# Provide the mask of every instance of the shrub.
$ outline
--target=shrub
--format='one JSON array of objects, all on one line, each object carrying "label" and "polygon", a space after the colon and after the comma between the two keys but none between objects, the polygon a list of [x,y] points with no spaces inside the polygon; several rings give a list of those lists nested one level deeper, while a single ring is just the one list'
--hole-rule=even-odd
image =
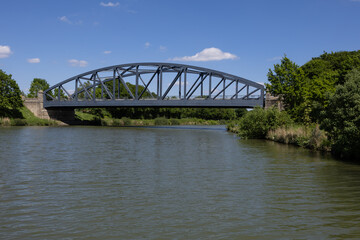
[{"label": "shrub", "polygon": [[27,123],[25,119],[11,119],[11,126],[23,126],[27,125]]},{"label": "shrub", "polygon": [[126,126],[131,126],[132,124],[132,120],[128,118],[124,117],[122,117],[121,120],[123,121],[123,125]]},{"label": "shrub", "polygon": [[112,126],[118,127],[119,126],[123,126],[124,123],[120,120],[118,119],[113,119]]},{"label": "shrub", "polygon": [[178,119],[170,119],[170,125],[180,125],[180,120]]},{"label": "shrub", "polygon": [[292,126],[283,126],[269,131],[266,138],[274,141],[287,144],[291,144],[312,149],[328,151],[330,150],[329,146],[329,142],[324,131],[319,129],[319,125],[309,126],[296,126],[290,125]]},{"label": "shrub", "polygon": [[238,133],[240,137],[247,138],[257,138],[262,139],[266,137],[267,133],[271,130],[278,128],[280,126],[285,126],[291,124],[292,122],[289,115],[285,111],[281,112],[275,108],[271,108],[266,110],[260,107],[256,107],[251,111],[247,112],[238,122]]},{"label": "shrub", "polygon": [[169,125],[169,120],[165,118],[161,117],[160,118],[156,118],[154,122],[156,126],[157,125]]}]

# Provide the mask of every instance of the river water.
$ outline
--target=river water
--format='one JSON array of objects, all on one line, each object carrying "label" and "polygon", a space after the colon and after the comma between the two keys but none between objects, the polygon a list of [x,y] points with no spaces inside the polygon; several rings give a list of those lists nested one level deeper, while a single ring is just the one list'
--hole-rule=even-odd
[{"label": "river water", "polygon": [[146,128],[76,127],[22,127],[0,128],[0,239],[294,239],[331,239],[360,238],[360,166],[336,161],[329,157],[303,149],[261,140],[240,140],[235,135],[226,132],[223,126],[208,127]]}]

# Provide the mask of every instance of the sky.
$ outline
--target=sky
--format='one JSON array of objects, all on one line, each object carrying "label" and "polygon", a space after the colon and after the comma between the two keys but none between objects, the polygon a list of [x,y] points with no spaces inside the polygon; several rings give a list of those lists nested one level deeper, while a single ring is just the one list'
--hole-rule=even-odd
[{"label": "sky", "polygon": [[360,0],[200,0],[184,1],[164,0],[60,0],[0,0],[0,69],[11,75],[26,94],[33,78],[44,78],[52,85],[79,74],[102,67],[137,62],[172,62],[209,68],[239,76],[260,83],[267,82],[267,72],[285,55],[300,66],[325,52],[360,50]]}]

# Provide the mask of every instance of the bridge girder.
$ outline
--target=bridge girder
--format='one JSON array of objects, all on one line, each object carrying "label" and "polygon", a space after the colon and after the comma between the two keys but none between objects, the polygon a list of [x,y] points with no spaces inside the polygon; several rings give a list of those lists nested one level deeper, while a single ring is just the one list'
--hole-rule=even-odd
[{"label": "bridge girder", "polygon": [[94,70],[72,77],[55,85],[44,91],[44,108],[71,107],[75,108],[90,107],[233,107],[242,107],[251,108],[257,106],[263,106],[264,100],[264,86],[262,85],[240,77],[214,70],[200,67],[171,63],[132,63],[128,64],[116,65]]}]

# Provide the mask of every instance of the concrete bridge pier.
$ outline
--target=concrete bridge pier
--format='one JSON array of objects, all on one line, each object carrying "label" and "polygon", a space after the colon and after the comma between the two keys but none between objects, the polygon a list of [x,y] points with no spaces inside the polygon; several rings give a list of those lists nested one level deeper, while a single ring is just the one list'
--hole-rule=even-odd
[{"label": "concrete bridge pier", "polygon": [[63,108],[49,109],[45,109],[43,106],[43,91],[39,91],[38,93],[38,97],[36,98],[24,98],[24,105],[37,117],[42,119],[55,120],[63,122],[65,124],[73,124],[76,122],[74,108]]}]

